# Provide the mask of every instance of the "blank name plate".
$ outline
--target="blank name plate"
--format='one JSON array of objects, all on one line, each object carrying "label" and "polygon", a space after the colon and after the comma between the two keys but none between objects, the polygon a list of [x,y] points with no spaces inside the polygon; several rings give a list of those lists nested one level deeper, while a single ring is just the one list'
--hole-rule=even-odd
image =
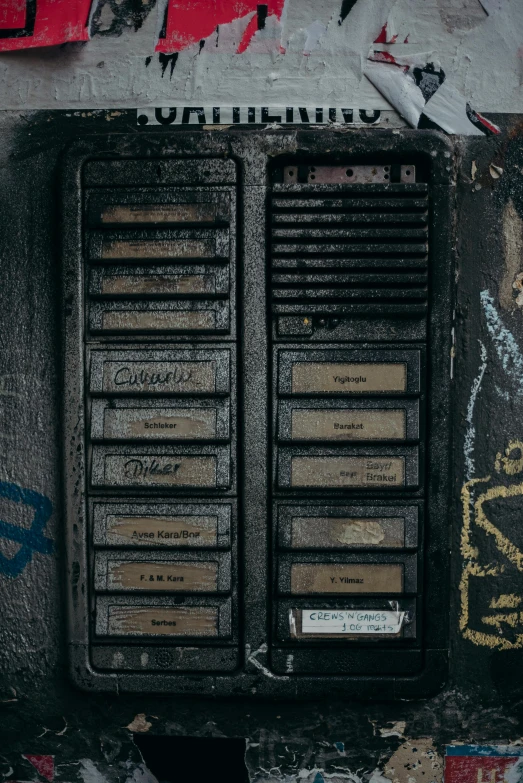
[{"label": "blank name plate", "polygon": [[153,558],[142,552],[135,554],[127,553],[125,560],[116,553],[98,552],[95,561],[95,590],[114,591],[146,591],[167,592],[208,593],[228,591],[230,587],[230,553],[214,553],[210,561],[209,554],[203,559],[184,553],[175,556],[165,554],[160,558]]},{"label": "blank name plate", "polygon": [[295,594],[314,594],[369,593],[384,593],[399,594],[403,592],[403,565],[398,563],[392,564],[355,564],[334,563],[324,564],[292,563],[290,577],[290,593]]},{"label": "blank name plate", "polygon": [[368,394],[390,394],[418,393],[420,389],[420,351],[409,350],[371,349],[373,350],[355,349],[294,350],[279,348],[277,352],[278,358],[278,389],[280,395],[349,396]]},{"label": "blank name plate", "polygon": [[367,549],[385,549],[416,548],[418,543],[418,521],[420,510],[416,503],[400,506],[374,504],[370,505],[328,505],[323,503],[317,504],[298,505],[277,503],[274,512],[278,519],[278,543],[280,548],[309,550],[332,549],[354,550]]},{"label": "blank name plate", "polygon": [[181,300],[154,302],[123,300],[109,303],[93,302],[90,307],[89,320],[90,329],[94,332],[129,332],[133,333],[164,332],[218,332],[225,333],[229,331],[229,302],[219,300],[209,301],[194,300],[190,302]]},{"label": "blank name plate", "polygon": [[189,266],[185,265],[173,267],[159,266],[143,267],[139,266],[130,268],[121,266],[93,267],[90,272],[90,295],[102,297],[186,297],[225,294],[229,293],[229,272],[227,267],[214,265],[206,267],[199,265]]},{"label": "blank name plate", "polygon": [[94,502],[92,512],[94,531],[93,536],[95,545],[107,546],[186,548],[202,548],[231,547],[231,526],[232,504],[192,504],[120,503],[114,502],[106,503]]},{"label": "blank name plate", "polygon": [[206,440],[229,439],[229,401],[208,401],[185,403],[178,401],[162,401],[161,405],[146,401],[114,400],[110,403],[106,400],[95,399],[92,404],[91,417],[91,438],[98,440]]},{"label": "blank name plate", "polygon": [[130,395],[200,394],[223,394],[230,392],[230,355],[228,350],[176,351],[96,351],[91,353],[90,392],[95,393]]},{"label": "blank name plate", "polygon": [[116,232],[92,232],[90,237],[89,252],[91,261],[128,261],[155,260],[159,261],[200,260],[228,257],[230,252],[230,237],[228,228],[210,228],[192,229],[188,228],[179,230],[173,229],[161,232],[152,230],[148,232],[128,231],[124,234]]},{"label": "blank name plate", "polygon": [[119,447],[119,452],[111,451],[110,447],[94,446],[93,450],[92,463],[92,486],[152,488],[161,486],[174,489],[188,487],[205,489],[228,488],[230,481],[230,453],[227,447],[185,446],[183,451],[177,451],[172,447],[160,446],[154,451],[141,452],[130,448]]}]

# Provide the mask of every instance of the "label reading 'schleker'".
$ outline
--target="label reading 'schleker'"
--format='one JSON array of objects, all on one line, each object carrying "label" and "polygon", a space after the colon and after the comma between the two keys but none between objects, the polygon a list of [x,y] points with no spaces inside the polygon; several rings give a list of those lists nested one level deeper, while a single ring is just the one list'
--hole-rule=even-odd
[{"label": "label reading 'schleker'", "polygon": [[178,636],[213,637],[218,635],[218,609],[214,607],[176,607],[111,605],[108,610],[108,635],[137,636],[149,635]]},{"label": "label reading 'schleker'", "polygon": [[345,394],[377,392],[405,392],[407,387],[407,369],[405,363],[339,363],[317,362],[297,362],[292,365],[292,384],[291,389],[293,393],[332,393]]},{"label": "label reading 'schleker'", "polygon": [[114,544],[177,547],[197,547],[216,546],[218,518],[214,516],[175,516],[171,517],[163,516],[126,516],[108,515],[106,523],[106,536],[108,544]]},{"label": "label reading 'schleker'", "polygon": [[157,485],[207,487],[215,487],[217,479],[216,468],[216,456],[155,455],[106,455],[104,461],[104,471],[106,484],[113,486],[153,486]]},{"label": "label reading 'schleker'", "polygon": [[107,408],[104,412],[104,425],[103,434],[105,438],[117,439],[164,440],[203,439],[211,439],[216,437],[216,409],[208,408],[167,409],[137,408]]},{"label": "label reading 'schleker'", "polygon": [[307,457],[296,456],[291,459],[291,487],[329,487],[333,488],[342,487],[383,487],[405,486],[405,459],[401,457],[344,457],[329,456]]},{"label": "label reading 'schleker'", "polygon": [[103,367],[103,391],[108,392],[126,394],[152,393],[156,394],[171,393],[214,393],[216,386],[216,361],[149,362],[129,361],[105,361]]}]

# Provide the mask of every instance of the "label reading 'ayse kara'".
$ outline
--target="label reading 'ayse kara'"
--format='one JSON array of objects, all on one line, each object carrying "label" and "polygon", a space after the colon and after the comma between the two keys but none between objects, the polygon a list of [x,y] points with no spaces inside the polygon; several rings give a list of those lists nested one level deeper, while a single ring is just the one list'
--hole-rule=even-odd
[{"label": "label reading 'ayse kara'", "polygon": [[403,457],[398,458],[384,457],[296,457],[291,458],[291,486],[298,487],[381,487],[403,486],[405,482],[405,461]]},{"label": "label reading 'ayse kara'", "polygon": [[218,609],[214,607],[182,607],[176,608],[156,606],[147,607],[111,605],[108,611],[108,635],[128,635],[132,636],[153,635],[211,637],[218,635]]},{"label": "label reading 'ayse kara'", "polygon": [[216,470],[216,457],[209,456],[161,455],[107,455],[104,461],[105,479],[108,484],[114,486],[152,486],[159,485],[178,486],[215,487],[217,479]]},{"label": "label reading 'ayse kara'", "polygon": [[192,547],[215,546],[217,542],[217,528],[218,518],[214,516],[181,516],[177,517],[157,516],[124,516],[108,515],[106,523],[106,530],[107,544],[117,544],[176,547]]},{"label": "label reading 'ayse kara'", "polygon": [[339,593],[401,593],[403,589],[403,566],[399,564],[342,564],[338,563],[328,564],[315,564],[293,563],[291,567],[291,594]]},{"label": "label reading 'ayse kara'", "polygon": [[292,367],[292,393],[342,393],[395,392],[406,392],[407,371],[405,363],[338,363],[316,362],[295,362]]},{"label": "label reading 'ayse kara'", "polygon": [[119,392],[123,394],[152,393],[158,394],[175,392],[182,393],[214,393],[216,385],[216,361],[144,362],[133,361],[121,362],[105,361],[103,367],[103,391],[110,392]]}]

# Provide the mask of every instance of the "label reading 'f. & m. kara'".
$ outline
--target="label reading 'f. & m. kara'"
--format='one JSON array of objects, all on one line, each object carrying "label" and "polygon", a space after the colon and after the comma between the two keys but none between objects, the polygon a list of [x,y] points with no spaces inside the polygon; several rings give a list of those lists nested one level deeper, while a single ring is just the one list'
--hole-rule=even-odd
[{"label": "label reading 'f. & m. kara'", "polygon": [[114,589],[129,589],[163,591],[202,592],[212,592],[217,590],[218,566],[217,562],[159,562],[137,561],[113,561],[108,563],[107,587]]},{"label": "label reading 'f. & m. kara'", "polygon": [[292,393],[332,393],[345,394],[377,392],[405,392],[407,387],[407,369],[405,363],[338,363],[316,362],[295,362],[292,367]]}]

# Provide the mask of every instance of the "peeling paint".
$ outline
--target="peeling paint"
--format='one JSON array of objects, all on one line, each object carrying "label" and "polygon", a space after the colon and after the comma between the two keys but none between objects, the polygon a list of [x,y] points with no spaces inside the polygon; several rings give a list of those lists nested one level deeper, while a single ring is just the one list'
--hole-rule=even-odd
[{"label": "peeling paint", "polygon": [[414,740],[408,740],[399,747],[385,764],[383,774],[385,778],[393,783],[443,783],[443,762],[441,756],[437,753],[432,738],[421,738]]}]

